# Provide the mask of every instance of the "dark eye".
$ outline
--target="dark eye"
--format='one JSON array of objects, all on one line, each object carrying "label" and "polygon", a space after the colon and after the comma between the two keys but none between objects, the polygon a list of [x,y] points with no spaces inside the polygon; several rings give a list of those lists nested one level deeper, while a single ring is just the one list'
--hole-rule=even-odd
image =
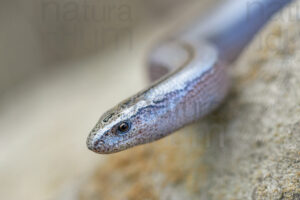
[{"label": "dark eye", "polygon": [[129,131],[130,127],[129,123],[127,122],[121,122],[118,127],[118,131],[122,133],[125,133]]}]

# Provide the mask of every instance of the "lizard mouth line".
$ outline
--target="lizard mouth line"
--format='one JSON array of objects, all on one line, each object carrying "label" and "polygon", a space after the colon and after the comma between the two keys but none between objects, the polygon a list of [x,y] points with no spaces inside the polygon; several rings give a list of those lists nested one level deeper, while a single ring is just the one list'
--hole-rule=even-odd
[{"label": "lizard mouth line", "polygon": [[[108,153],[120,151],[135,146],[151,142],[162,138],[210,113],[222,103],[228,94],[230,83],[230,77],[228,73],[230,65],[237,60],[243,51],[256,35],[272,17],[276,13],[293,0],[233,0],[227,1],[206,18],[201,17],[185,30],[166,38],[172,38],[162,42],[155,48],[149,56],[148,63],[150,77],[155,77],[154,82],[145,89],[124,101],[106,113],[118,113],[117,119],[113,122],[108,122],[112,116],[106,114],[101,132],[106,131],[113,133],[122,132],[131,135],[107,138],[100,136],[96,138],[91,148],[100,153]],[[143,130],[146,134],[139,137],[137,132],[126,132],[130,129],[130,125],[123,120],[128,118],[138,121],[136,127],[136,131]],[[115,130],[116,120],[122,120],[123,123]],[[249,5],[252,3],[259,6],[253,6],[249,13]]]}]

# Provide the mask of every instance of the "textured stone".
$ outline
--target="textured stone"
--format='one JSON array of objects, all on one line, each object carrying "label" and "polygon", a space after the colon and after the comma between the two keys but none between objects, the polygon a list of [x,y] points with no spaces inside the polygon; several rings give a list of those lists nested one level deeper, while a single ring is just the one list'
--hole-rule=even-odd
[{"label": "textured stone", "polygon": [[122,199],[134,200],[139,199],[212,199],[237,200],[241,199],[274,200],[278,199],[300,200],[300,65],[300,42],[299,38],[300,24],[293,15],[289,15],[297,5],[293,4],[280,15],[256,38],[254,43],[245,52],[242,57],[230,70],[233,77],[233,88],[227,100],[216,112],[194,124],[183,129],[162,140],[110,156],[93,172],[88,180],[81,187],[79,193],[80,200],[103,199],[107,200]]}]

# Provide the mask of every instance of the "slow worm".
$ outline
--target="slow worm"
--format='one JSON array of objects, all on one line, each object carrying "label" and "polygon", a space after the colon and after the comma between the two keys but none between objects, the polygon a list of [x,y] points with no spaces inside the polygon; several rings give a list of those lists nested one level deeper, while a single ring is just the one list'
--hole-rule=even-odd
[{"label": "slow worm", "polygon": [[149,72],[151,79],[156,81],[146,89],[127,99],[105,113],[88,136],[87,143],[88,148],[94,152],[106,154],[121,151],[137,145],[148,143],[164,137],[188,124],[193,122],[206,115],[218,106],[227,95],[230,80],[227,74],[228,66],[237,59],[242,51],[257,33],[273,15],[292,0],[230,0],[220,6],[211,16],[198,20],[188,28],[160,44],[149,56]]}]

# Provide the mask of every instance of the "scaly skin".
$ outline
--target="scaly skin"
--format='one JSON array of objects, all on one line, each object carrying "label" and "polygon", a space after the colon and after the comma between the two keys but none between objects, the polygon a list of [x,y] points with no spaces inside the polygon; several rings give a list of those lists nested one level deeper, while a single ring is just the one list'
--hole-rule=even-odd
[{"label": "scaly skin", "polygon": [[[229,79],[227,73],[227,63],[234,61],[254,36],[275,12],[292,0],[255,0],[251,0],[250,2],[259,3],[264,6],[263,19],[259,15],[259,7],[248,16],[242,9],[247,9],[247,5],[249,6],[249,1],[245,0],[232,0],[227,6],[225,5],[208,24],[202,23],[196,25],[174,39],[164,42],[157,48],[153,52],[149,57],[150,69],[150,77],[154,80],[166,74],[163,78],[155,82],[148,88],[124,101],[104,114],[89,135],[87,141],[88,148],[94,152],[106,154],[121,151],[137,145],[148,143],[159,139],[206,115],[218,106],[226,96],[229,86]],[[236,16],[232,16],[232,11],[238,11]],[[209,31],[201,30],[205,28],[209,29]],[[245,15],[250,18],[246,21]],[[200,38],[205,41],[200,43]],[[224,27],[224,23],[229,25]],[[174,71],[167,74],[170,70]],[[214,27],[210,27],[211,23]],[[235,40],[232,39],[234,35]]]},{"label": "scaly skin", "polygon": [[[124,101],[103,115],[91,133],[88,139],[87,144],[90,149],[96,152],[103,153],[110,153],[120,151],[137,145],[147,143],[159,139],[192,122],[214,109],[223,99],[227,93],[228,85],[228,79],[224,65],[218,63],[218,56],[216,50],[210,46],[205,44],[199,45],[202,49],[196,49],[188,43],[183,44],[178,44],[177,48],[182,48],[189,53],[187,60],[183,63],[183,67],[166,77],[162,80],[154,84],[144,91]],[[118,125],[122,122],[126,122],[130,124],[130,130],[123,134],[118,129]],[[175,48],[171,44],[169,48]],[[199,63],[198,59],[203,61]]]}]

